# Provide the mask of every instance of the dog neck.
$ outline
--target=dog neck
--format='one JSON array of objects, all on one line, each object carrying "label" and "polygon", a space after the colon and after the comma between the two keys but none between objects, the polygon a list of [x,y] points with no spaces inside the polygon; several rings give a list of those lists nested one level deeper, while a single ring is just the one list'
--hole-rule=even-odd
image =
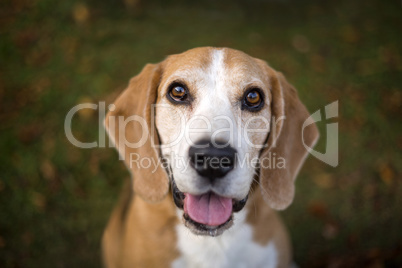
[{"label": "dog neck", "polygon": [[[138,266],[165,267],[169,266],[178,267],[243,267],[259,267],[261,263],[267,263],[275,267],[288,267],[290,260],[290,245],[285,229],[275,212],[264,202],[259,189],[253,190],[246,205],[243,210],[234,214],[234,225],[218,237],[200,236],[195,235],[184,225],[182,217],[182,210],[177,209],[170,194],[159,203],[148,203],[132,192],[132,188],[127,185],[117,207],[114,211],[103,238],[103,251],[108,254],[104,256],[105,264],[111,267],[132,267],[132,263]],[[262,267],[271,267],[266,265]]]}]

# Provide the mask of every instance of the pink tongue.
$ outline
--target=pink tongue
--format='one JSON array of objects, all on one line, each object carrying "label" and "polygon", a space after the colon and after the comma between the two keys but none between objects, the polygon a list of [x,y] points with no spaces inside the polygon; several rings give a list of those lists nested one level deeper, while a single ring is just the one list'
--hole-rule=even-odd
[{"label": "pink tongue", "polygon": [[212,226],[216,226],[220,225],[224,223],[230,218],[232,211],[232,199],[216,195],[215,193],[210,192],[205,194],[196,196],[186,193],[184,201],[184,212],[188,214],[189,217],[196,222],[207,225]]}]

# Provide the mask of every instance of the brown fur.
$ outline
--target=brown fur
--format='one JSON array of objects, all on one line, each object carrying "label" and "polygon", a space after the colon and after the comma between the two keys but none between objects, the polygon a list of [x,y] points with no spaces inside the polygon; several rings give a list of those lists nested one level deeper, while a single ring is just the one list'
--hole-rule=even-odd
[{"label": "brown fur", "polygon": [[278,268],[289,267],[292,260],[292,253],[290,241],[286,229],[277,213],[264,202],[261,191],[252,191],[248,201],[248,207],[247,222],[253,226],[253,240],[265,247],[271,240],[275,245],[279,254],[278,259]]},{"label": "brown fur", "polygon": [[176,238],[175,227],[178,221],[174,204],[170,195],[158,203],[154,204],[145,201],[137,195],[133,194],[131,188],[127,183],[123,189],[122,197],[112,214],[104,234],[102,243],[103,247],[103,257],[105,266],[111,268],[140,267],[168,267],[173,260],[179,256],[175,245]]},{"label": "brown fur", "polygon": [[[152,135],[151,116],[151,104],[156,103],[157,93],[157,87],[160,80],[161,72],[159,65],[147,64],[140,74],[131,79],[128,87],[119,97],[115,103],[116,109],[108,113],[105,121],[105,125],[109,134],[114,140],[120,154],[125,157],[125,162],[134,177],[133,184],[134,191],[147,201],[152,202],[156,202],[162,200],[167,193],[169,188],[168,176],[165,170],[161,167],[157,168],[153,173],[153,165],[148,168],[137,168],[136,164],[130,167],[130,154],[137,153],[143,157],[151,159],[156,159],[160,157],[158,149],[153,146],[153,144],[159,144],[159,139],[157,135]],[[146,129],[142,128],[141,124],[136,121],[130,121],[124,129],[125,133],[121,133],[124,126],[120,126],[118,117],[122,117],[125,120],[133,115],[137,115],[145,119],[147,124]],[[141,148],[131,148],[118,140],[121,135],[126,138],[128,142],[135,143],[139,142],[144,132],[148,130],[146,142]],[[114,128],[110,120],[112,116],[115,120]]]}]

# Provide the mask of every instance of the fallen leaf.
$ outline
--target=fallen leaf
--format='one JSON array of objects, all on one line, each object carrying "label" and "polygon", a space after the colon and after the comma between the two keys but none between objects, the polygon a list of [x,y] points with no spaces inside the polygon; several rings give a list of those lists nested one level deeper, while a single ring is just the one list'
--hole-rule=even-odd
[{"label": "fallen leaf", "polygon": [[333,174],[325,173],[320,173],[322,174],[315,175],[313,178],[313,180],[317,186],[324,189],[328,189],[333,187],[334,185],[334,179],[332,175]]},{"label": "fallen leaf", "polygon": [[27,145],[32,143],[40,137],[43,131],[42,128],[41,124],[35,122],[27,125],[25,125],[19,129],[18,137],[21,142]]},{"label": "fallen leaf", "polygon": [[359,41],[360,39],[360,35],[358,31],[353,27],[349,25],[344,27],[341,30],[341,35],[344,41],[351,43],[355,43]]},{"label": "fallen leaf", "polygon": [[313,70],[319,73],[322,73],[326,71],[325,60],[321,55],[317,54],[313,54],[310,58],[311,68],[312,66]]},{"label": "fallen leaf", "polygon": [[326,224],[325,224],[323,229],[322,231],[322,235],[327,239],[331,239],[335,238],[338,233],[339,233],[339,227],[336,225],[332,223],[328,223]]},{"label": "fallen leaf", "polygon": [[46,205],[46,201],[45,197],[41,193],[35,192],[33,192],[31,198],[31,200],[35,207],[36,207],[41,211],[43,211]]},{"label": "fallen leaf", "polygon": [[[97,111],[93,109],[89,108],[85,108],[77,111],[77,113],[79,116],[79,117],[85,121],[89,120],[90,119],[95,115]],[[81,97],[78,102],[80,104],[91,104],[95,102],[90,98],[88,97]]]},{"label": "fallen leaf", "polygon": [[88,7],[85,4],[81,3],[78,3],[74,6],[73,11],[73,17],[76,22],[80,24],[86,23],[89,18],[90,14]]},{"label": "fallen leaf", "polygon": [[139,7],[141,3],[141,0],[123,0],[126,7],[126,8],[131,9],[135,9]]},{"label": "fallen leaf", "polygon": [[327,206],[323,203],[319,201],[312,201],[308,206],[308,212],[315,217],[321,219],[325,219],[328,215],[328,211]]},{"label": "fallen leaf", "polygon": [[48,160],[47,159],[43,161],[41,165],[41,171],[44,178],[48,180],[53,180],[55,178],[55,174],[56,174],[54,165]]},{"label": "fallen leaf", "polygon": [[390,185],[391,185],[394,179],[394,173],[390,166],[387,164],[381,164],[379,168],[379,174],[381,179],[385,184]]}]

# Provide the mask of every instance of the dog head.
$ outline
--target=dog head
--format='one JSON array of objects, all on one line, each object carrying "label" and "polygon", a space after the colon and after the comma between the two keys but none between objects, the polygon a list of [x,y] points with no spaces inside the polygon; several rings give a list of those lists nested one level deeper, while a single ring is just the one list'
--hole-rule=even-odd
[{"label": "dog head", "polygon": [[231,226],[232,214],[242,209],[245,204],[254,180],[258,180],[265,201],[274,209],[284,209],[292,202],[294,194],[294,180],[307,154],[306,146],[312,147],[318,138],[318,131],[314,124],[302,131],[302,125],[310,115],[299,99],[296,91],[285,79],[282,74],[275,71],[263,61],[249,56],[239,51],[206,47],[189,50],[181,54],[170,56],[160,64],[148,64],[142,72],[131,80],[129,86],[115,102],[115,109],[107,114],[105,124],[110,136],[133,176],[134,191],[147,201],[154,202],[161,200],[168,193],[170,181],[176,206],[181,209],[186,226],[195,233],[205,235],[218,235]]}]

